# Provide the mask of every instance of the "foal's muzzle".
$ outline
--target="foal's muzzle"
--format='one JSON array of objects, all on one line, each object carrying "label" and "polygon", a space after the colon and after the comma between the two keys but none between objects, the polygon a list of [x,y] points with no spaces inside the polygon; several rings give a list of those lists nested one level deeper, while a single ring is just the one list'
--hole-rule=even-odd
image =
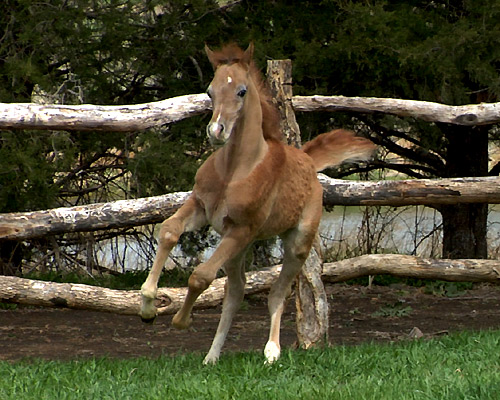
[{"label": "foal's muzzle", "polygon": [[215,146],[220,146],[224,144],[229,137],[229,132],[225,128],[224,124],[219,122],[210,122],[207,126],[207,135],[211,144]]}]

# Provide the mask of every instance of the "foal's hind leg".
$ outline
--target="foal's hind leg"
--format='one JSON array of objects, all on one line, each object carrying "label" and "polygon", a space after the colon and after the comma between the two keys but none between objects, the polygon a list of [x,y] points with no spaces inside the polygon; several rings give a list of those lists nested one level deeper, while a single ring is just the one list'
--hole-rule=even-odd
[{"label": "foal's hind leg", "polygon": [[244,288],[246,280],[245,274],[244,261],[246,252],[246,248],[235,260],[228,262],[224,268],[227,275],[227,280],[225,288],[225,293],[222,312],[218,327],[210,349],[204,360],[204,364],[208,364],[217,362],[219,356],[232,322],[233,317],[239,308],[244,296]]},{"label": "foal's hind leg", "polygon": [[280,344],[280,331],[281,317],[283,313],[286,299],[290,295],[292,283],[301,269],[310,252],[318,227],[322,212],[321,187],[313,191],[312,201],[307,205],[304,211],[302,220],[297,227],[282,236],[284,250],[284,254],[282,270],[277,280],[273,285],[269,295],[268,304],[271,320],[269,338],[264,350],[267,363],[272,363],[278,359],[281,351]]},{"label": "foal's hind leg", "polygon": [[157,311],[154,303],[156,298],[158,281],[167,258],[170,252],[177,242],[183,232],[199,229],[206,224],[206,220],[204,212],[194,197],[190,197],[180,209],[172,216],[162,223],[159,235],[159,243],[153,266],[146,280],[141,288],[142,302],[140,312],[140,316],[144,322],[152,322],[156,317]]},{"label": "foal's hind leg", "polygon": [[292,284],[304,263],[309,253],[314,235],[306,234],[295,230],[287,235],[287,237],[283,238],[285,251],[284,252],[283,264],[281,272],[277,280],[273,285],[270,292],[268,300],[268,306],[271,319],[270,327],[269,338],[264,350],[267,363],[272,363],[278,359],[280,355],[280,331],[281,317],[284,310],[286,299],[290,294]]}]

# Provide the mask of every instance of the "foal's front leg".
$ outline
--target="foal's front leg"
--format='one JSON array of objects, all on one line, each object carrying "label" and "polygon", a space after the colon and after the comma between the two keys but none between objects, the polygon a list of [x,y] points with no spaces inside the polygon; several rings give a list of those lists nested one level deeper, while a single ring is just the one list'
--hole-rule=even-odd
[{"label": "foal's front leg", "polygon": [[207,224],[204,211],[192,195],[179,210],[174,215],[163,222],[160,231],[158,248],[152,268],[146,280],[141,288],[142,302],[140,312],[140,316],[144,322],[152,322],[156,318],[157,312],[156,307],[154,303],[156,298],[158,281],[167,258],[170,252],[177,242],[182,233],[198,229]]},{"label": "foal's front leg", "polygon": [[196,267],[188,281],[188,292],[181,308],[174,317],[172,322],[174,326],[179,329],[187,329],[191,323],[191,315],[192,309],[196,300],[209,286],[215,278],[218,271],[223,266],[234,261],[247,247],[253,240],[253,235],[249,228],[245,226],[243,227],[231,227],[223,236],[219,245],[208,261]]}]

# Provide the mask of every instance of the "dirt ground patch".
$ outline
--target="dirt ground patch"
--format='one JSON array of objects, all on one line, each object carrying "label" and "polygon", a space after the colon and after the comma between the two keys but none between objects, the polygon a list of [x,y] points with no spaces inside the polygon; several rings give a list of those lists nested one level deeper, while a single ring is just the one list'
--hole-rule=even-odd
[{"label": "dirt ground patch", "polygon": [[[0,360],[17,360],[30,357],[63,360],[104,356],[126,358],[143,356],[154,357],[163,354],[174,354],[190,352],[206,352],[210,345],[220,316],[220,307],[198,311],[194,315],[194,325],[189,331],[177,331],[170,326],[171,316],[160,316],[154,325],[144,325],[139,317],[118,315],[78,310],[19,307],[15,310],[0,310]],[[403,285],[363,287],[338,284],[327,286],[330,308],[330,344],[354,344],[370,341],[392,341],[406,338],[415,326],[427,337],[442,335],[455,331],[500,328],[500,286],[478,284],[472,289],[452,297],[426,294],[423,289]],[[265,296],[252,296],[246,300],[242,310],[237,314],[223,351],[262,350],[266,342],[269,323]],[[282,330],[282,347],[292,347],[296,341],[294,301],[290,301],[283,319]]]}]

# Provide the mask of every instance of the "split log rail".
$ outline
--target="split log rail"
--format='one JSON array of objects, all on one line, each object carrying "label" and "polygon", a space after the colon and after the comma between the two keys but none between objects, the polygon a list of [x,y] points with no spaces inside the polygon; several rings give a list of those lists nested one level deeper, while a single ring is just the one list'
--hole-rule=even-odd
[{"label": "split log rail", "polygon": [[[383,254],[379,255],[365,255],[332,263],[323,263],[322,281],[336,283],[369,275],[390,274],[395,276],[445,280],[457,282],[500,282],[500,266],[497,261],[491,260],[425,259],[408,255]],[[140,292],[136,290],[116,290],[80,284],[46,282],[9,276],[1,277],[0,292],[0,299],[19,304],[52,307],[65,307],[130,315],[137,315],[140,304]],[[246,274],[247,283],[245,289],[245,294],[253,294],[268,291],[281,270],[281,264],[269,268]],[[174,314],[180,307],[187,292],[187,288],[159,288],[157,297],[158,315]],[[208,290],[203,293],[195,305],[195,310],[220,305],[224,295],[225,278],[217,278]]]},{"label": "split log rail", "polygon": [[[134,105],[108,106],[92,105],[66,105],[19,103],[0,103],[0,129],[32,129],[112,131],[129,132],[165,125],[196,115],[204,113],[211,109],[211,102],[207,94],[191,94],[156,102]],[[469,126],[495,124],[500,122],[500,103],[483,103],[475,105],[451,106],[430,102],[384,98],[372,98],[333,96],[293,96],[292,101],[293,109],[298,112],[327,111],[355,111],[365,113],[385,113],[405,117],[410,116],[432,122],[441,122]]]},{"label": "split log rail", "polygon": [[[176,211],[184,202],[191,192],[179,192],[164,195],[132,200],[124,200],[71,207],[66,207],[40,211],[0,214],[0,240],[24,240],[58,234],[130,227],[162,222]],[[466,203],[479,203],[500,204],[500,177],[483,177],[436,179],[424,179],[389,181],[350,181],[330,178],[323,174],[318,174],[319,179],[324,189],[323,204],[328,207],[337,205],[362,206],[376,205],[383,206],[428,205]]]}]

